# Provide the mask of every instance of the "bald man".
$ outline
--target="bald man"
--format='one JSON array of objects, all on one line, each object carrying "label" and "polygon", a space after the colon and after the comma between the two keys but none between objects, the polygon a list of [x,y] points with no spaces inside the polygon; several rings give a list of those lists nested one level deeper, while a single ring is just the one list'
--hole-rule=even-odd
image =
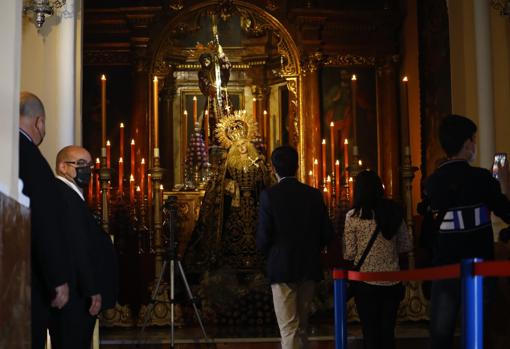
[{"label": "bald man", "polygon": [[49,318],[50,306],[61,308],[68,302],[68,261],[59,218],[59,210],[60,200],[55,196],[56,190],[54,175],[49,165],[38,148],[45,136],[45,112],[43,104],[37,96],[28,92],[22,92],[20,96],[20,120],[19,129],[20,133],[19,154],[19,176],[23,183],[23,193],[30,198],[31,220],[31,302],[31,310],[32,348],[37,349],[44,348]]},{"label": "bald man", "polygon": [[93,164],[91,156],[87,150],[78,146],[68,146],[59,151],[56,160],[56,173],[57,191],[63,202],[61,217],[63,221],[65,240],[69,248],[70,262],[70,278],[69,282],[70,296],[68,304],[62,310],[52,309],[50,319],[50,333],[53,349],[90,349],[95,319],[100,310],[111,307],[115,305],[116,282],[116,261],[112,243],[107,234],[103,232],[90,211],[83,196],[83,190],[89,183]]}]

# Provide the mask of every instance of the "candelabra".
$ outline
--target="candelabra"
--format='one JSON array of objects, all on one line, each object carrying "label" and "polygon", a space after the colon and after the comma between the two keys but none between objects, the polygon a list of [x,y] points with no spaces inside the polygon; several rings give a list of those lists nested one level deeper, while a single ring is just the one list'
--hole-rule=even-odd
[{"label": "candelabra", "polygon": [[109,209],[108,194],[109,184],[111,177],[111,170],[107,166],[106,152],[106,148],[102,148],[101,164],[99,171],[99,176],[101,184],[101,195],[102,193],[101,207],[102,227],[105,232],[109,233]]}]

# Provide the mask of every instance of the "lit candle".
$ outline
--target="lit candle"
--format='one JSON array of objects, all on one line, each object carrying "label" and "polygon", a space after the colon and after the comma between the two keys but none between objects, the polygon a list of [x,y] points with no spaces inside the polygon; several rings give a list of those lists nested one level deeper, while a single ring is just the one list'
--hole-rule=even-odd
[{"label": "lit candle", "polygon": [[326,167],[327,162],[326,153],[326,139],[323,139],[322,142],[322,160],[321,158],[322,164],[322,179],[325,186],[326,176],[326,172],[327,174]]},{"label": "lit candle", "polygon": [[336,195],[336,199],[338,200],[340,196],[340,179],[341,181],[340,174],[340,164],[339,160],[336,160],[335,165],[335,183]]},{"label": "lit candle", "polygon": [[208,110],[205,110],[204,117],[204,128],[205,146],[206,152],[208,151],[209,145],[209,114]]},{"label": "lit candle", "polygon": [[187,144],[188,134],[188,114],[187,110],[184,110],[184,123],[183,130],[185,137],[186,142]]},{"label": "lit candle", "polygon": [[315,158],[313,162],[313,170],[314,184],[315,188],[318,188],[318,159]]},{"label": "lit candle", "polygon": [[311,169],[308,174],[309,175],[309,179],[308,182],[310,186],[313,186],[314,184],[313,172]]},{"label": "lit candle", "polygon": [[150,206],[152,202],[152,176],[150,172],[148,175],[147,185],[147,189],[148,205]]},{"label": "lit candle", "polygon": [[348,154],[348,141],[347,137],[344,141],[344,173],[346,181],[347,183],[348,179],[348,169],[349,165]]},{"label": "lit candle", "polygon": [[144,181],[145,183],[145,162],[144,158],[141,159],[140,168],[140,186],[139,184],[142,194],[142,199],[145,192],[144,190],[145,188]]},{"label": "lit candle", "polygon": [[110,168],[111,164],[110,162],[111,150],[111,144],[109,140],[107,140],[106,145],[106,152],[107,168]]},{"label": "lit candle", "polygon": [[133,138],[131,141],[130,162],[131,168],[131,172],[130,172],[132,176],[135,174],[135,141]]},{"label": "lit candle", "polygon": [[154,120],[154,157],[158,157],[159,159],[159,128],[158,97],[159,92],[158,85],[158,80],[157,76],[154,76],[153,83],[153,102],[154,116],[153,114]]},{"label": "lit candle", "polygon": [[195,96],[193,96],[193,125],[195,125],[196,124],[198,119],[197,114],[197,97]]},{"label": "lit candle", "polygon": [[[402,80],[402,95],[401,99],[402,103],[401,110],[401,137],[404,147],[404,149],[410,145],[409,134],[409,118],[408,95],[408,77],[404,76]],[[406,155],[408,154],[403,154]]]},{"label": "lit candle", "polygon": [[253,102],[253,116],[255,121],[259,120],[257,118],[256,108],[257,110],[256,105],[257,101],[255,97],[254,96],[252,100]]},{"label": "lit candle", "polygon": [[268,144],[268,133],[269,135],[268,128],[268,124],[266,123],[267,115],[268,114],[266,110],[264,110],[263,113],[263,126],[262,124],[263,131],[263,135],[266,140],[267,146]]},{"label": "lit candle", "polygon": [[132,204],[134,203],[135,189],[135,182],[134,177],[131,173],[130,178],[130,203]]},{"label": "lit candle", "polygon": [[141,204],[143,200],[143,194],[141,190],[140,186],[136,186],[136,194],[138,203]]},{"label": "lit candle", "polygon": [[96,196],[96,202],[98,202],[99,204],[100,198],[100,193],[101,191],[100,186],[99,175],[100,163],[100,159],[98,158],[96,158],[95,169],[96,169],[95,174]]},{"label": "lit candle", "polygon": [[335,133],[334,127],[334,123],[333,120],[330,124],[330,135],[331,153],[331,172],[332,174],[334,170],[335,158],[335,148],[334,131]]},{"label": "lit candle", "polygon": [[348,179],[348,186],[350,195],[350,199],[352,203],[354,193],[353,192],[353,179],[354,178],[350,177]]},{"label": "lit candle", "polygon": [[354,146],[357,146],[357,79],[356,75],[353,74],[351,80],[352,105],[351,106],[352,110],[353,130],[353,140]]},{"label": "lit candle", "polygon": [[328,193],[328,207],[330,207],[332,202],[332,194],[331,179],[330,175],[327,176],[326,185]]},{"label": "lit candle", "polygon": [[123,171],[124,173],[123,159],[124,158],[120,157],[118,163],[118,190],[119,194],[122,194],[123,192]]},{"label": "lit candle", "polygon": [[124,125],[121,121],[120,125],[120,129],[119,144],[120,148],[119,149],[119,156],[120,158],[124,158]]},{"label": "lit candle", "polygon": [[329,194],[327,186],[324,186],[323,189],[324,201],[326,206],[329,207]]},{"label": "lit candle", "polygon": [[102,148],[105,148],[106,142],[106,78],[104,74],[101,77],[101,109],[102,141]]},{"label": "lit candle", "polygon": [[161,206],[162,208],[164,199],[163,197],[164,193],[164,188],[163,184],[161,184],[159,190],[160,188],[160,196]]}]

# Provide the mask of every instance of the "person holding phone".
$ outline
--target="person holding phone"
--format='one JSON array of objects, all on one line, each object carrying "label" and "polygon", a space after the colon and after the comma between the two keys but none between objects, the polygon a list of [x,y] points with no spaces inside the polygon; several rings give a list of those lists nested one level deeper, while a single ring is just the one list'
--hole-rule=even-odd
[{"label": "person holding phone", "polygon": [[[478,258],[489,260],[494,258],[494,240],[490,216],[491,212],[503,219],[506,223],[510,223],[510,201],[502,192],[500,182],[494,178],[490,171],[469,165],[476,157],[476,136],[477,126],[467,117],[456,115],[449,115],[444,118],[439,129],[439,139],[447,158],[425,182],[422,206],[427,207],[426,211],[431,213],[433,220],[431,231],[421,233],[430,235],[426,240],[431,242],[432,262],[436,265],[444,265],[458,263],[463,259]],[[431,335],[431,349],[452,348],[455,327],[461,299],[460,279],[436,280],[432,283],[430,327]],[[506,190],[508,182],[508,167],[498,167],[500,178]],[[486,301],[490,300],[490,292],[487,292]]]}]

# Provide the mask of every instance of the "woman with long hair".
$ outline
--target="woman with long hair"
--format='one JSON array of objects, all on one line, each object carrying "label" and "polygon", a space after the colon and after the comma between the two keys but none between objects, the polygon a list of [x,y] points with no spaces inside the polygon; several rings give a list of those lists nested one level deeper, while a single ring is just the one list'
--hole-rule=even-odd
[{"label": "woman with long hair", "polygon": [[[366,170],[359,173],[356,177],[354,188],[353,207],[346,216],[343,240],[344,246],[344,259],[352,260],[356,267],[372,239],[373,243],[360,267],[360,271],[367,272],[399,271],[399,254],[408,252],[413,248],[408,234],[401,207],[395,202],[384,197],[384,191],[382,183],[376,172],[370,170]],[[384,281],[375,282],[359,282],[355,284],[354,300],[361,322],[365,349],[382,348],[395,348],[394,331],[399,303],[403,297],[405,289],[400,282]]]}]

